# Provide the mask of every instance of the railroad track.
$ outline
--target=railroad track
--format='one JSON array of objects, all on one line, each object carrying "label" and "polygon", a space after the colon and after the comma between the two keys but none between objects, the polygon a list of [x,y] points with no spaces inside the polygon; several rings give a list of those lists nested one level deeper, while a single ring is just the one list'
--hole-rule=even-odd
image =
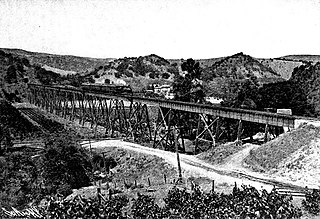
[{"label": "railroad track", "polygon": [[184,160],[184,162],[191,165],[200,167],[204,169],[218,173],[218,174],[231,176],[237,178],[242,178],[261,183],[274,186],[274,189],[280,194],[286,195],[290,195],[294,197],[305,197],[307,193],[312,192],[313,189],[311,189],[304,187],[299,186],[288,183],[278,181],[271,179],[267,179],[250,175],[239,171],[229,170],[231,171],[222,170],[214,168],[194,162],[190,160]]}]

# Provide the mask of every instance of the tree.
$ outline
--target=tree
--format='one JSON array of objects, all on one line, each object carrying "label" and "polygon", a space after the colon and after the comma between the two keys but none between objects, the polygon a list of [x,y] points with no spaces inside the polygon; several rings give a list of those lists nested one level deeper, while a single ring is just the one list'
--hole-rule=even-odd
[{"label": "tree", "polygon": [[17,83],[17,78],[16,67],[13,65],[11,65],[7,70],[6,82],[7,81],[9,83]]},{"label": "tree", "polygon": [[90,176],[92,172],[92,166],[90,162],[89,156],[85,150],[81,147],[71,135],[61,133],[57,133],[47,137],[45,144],[45,148],[42,157],[42,162],[43,166],[42,169],[43,173],[44,183],[48,190],[53,194],[57,192],[66,195],[71,192],[71,189],[78,189],[78,188],[90,185]]},{"label": "tree", "polygon": [[201,103],[204,101],[205,95],[203,91],[202,83],[201,78],[201,74],[202,70],[200,66],[199,62],[196,62],[192,59],[188,59],[186,62],[182,63],[181,67],[182,71],[188,72],[184,75],[176,75],[173,84],[173,92],[175,95],[175,99],[180,101],[189,102]]}]

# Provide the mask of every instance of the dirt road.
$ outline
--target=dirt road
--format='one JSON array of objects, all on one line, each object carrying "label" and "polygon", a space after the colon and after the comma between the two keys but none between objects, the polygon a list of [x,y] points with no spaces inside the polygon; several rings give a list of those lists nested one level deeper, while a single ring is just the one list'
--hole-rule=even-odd
[{"label": "dirt road", "polygon": [[[256,173],[248,172],[241,168],[239,168],[239,165],[234,165],[240,160],[238,159],[241,155],[243,158],[244,154],[243,152],[240,154],[236,155],[231,158],[229,162],[222,166],[214,166],[207,163],[199,159],[192,155],[180,154],[181,165],[183,177],[206,177],[214,180],[220,183],[226,183],[232,186],[235,182],[239,185],[244,184],[253,186],[259,189],[263,188],[269,191],[273,188],[274,185],[285,187],[294,188],[299,189],[300,187],[296,185],[278,181],[267,176],[260,174]],[[91,143],[91,148],[118,147],[128,150],[131,150],[137,152],[157,156],[163,159],[168,163],[177,168],[177,158],[175,153],[152,148],[145,147],[134,143],[127,142],[120,140],[107,140]],[[90,146],[87,144],[82,144],[86,147]],[[251,149],[250,148],[246,148],[247,152]]]}]

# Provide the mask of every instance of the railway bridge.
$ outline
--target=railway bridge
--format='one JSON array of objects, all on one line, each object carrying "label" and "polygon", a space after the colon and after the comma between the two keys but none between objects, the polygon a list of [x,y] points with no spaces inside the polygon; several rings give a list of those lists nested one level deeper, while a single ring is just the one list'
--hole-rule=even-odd
[{"label": "railway bridge", "polygon": [[265,135],[265,141],[268,141],[268,132],[269,127],[286,127],[290,129],[294,128],[295,120],[301,118],[295,116],[258,111],[234,108],[222,107],[218,105],[213,105],[190,103],[131,95],[117,95],[98,93],[74,88],[47,86],[36,84],[29,84],[29,93],[28,98],[30,103],[34,104],[51,113],[53,113],[66,119],[75,120],[82,124],[89,122],[93,128],[100,126],[104,127],[106,131],[106,135],[114,136],[119,135],[143,142],[153,142],[154,147],[168,150],[174,146],[177,141],[182,150],[185,149],[184,140],[193,135],[193,140],[195,140],[195,146],[194,151],[199,151],[204,150],[201,146],[201,142],[207,142],[206,145],[215,145],[222,135],[228,132],[225,127],[221,127],[221,121],[228,119],[237,121],[237,135],[235,140],[241,142],[241,136],[243,129],[243,122],[259,124],[263,124]]}]

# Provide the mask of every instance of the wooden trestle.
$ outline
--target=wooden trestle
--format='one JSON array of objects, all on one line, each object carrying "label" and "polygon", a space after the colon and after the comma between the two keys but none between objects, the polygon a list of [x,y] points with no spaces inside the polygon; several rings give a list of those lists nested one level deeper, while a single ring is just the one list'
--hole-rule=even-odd
[{"label": "wooden trestle", "polygon": [[[293,128],[296,117],[292,116],[258,111],[223,107],[215,105],[208,105],[140,97],[138,96],[121,96],[89,92],[85,92],[79,89],[59,87],[55,87],[33,84],[29,84],[29,102],[38,106],[49,112],[70,120],[77,120],[80,124],[89,123],[93,129],[99,126],[105,127],[106,135],[127,137],[140,142],[148,142],[153,141],[154,148],[161,148],[167,150],[174,150],[174,139],[173,130],[177,134],[180,150],[185,150],[184,140],[192,135],[196,145],[195,150],[198,150],[198,141],[207,141],[214,146],[224,132],[220,128],[220,122],[221,118],[226,118],[239,120],[237,140],[241,140],[242,121],[255,123],[266,124],[266,134],[269,126],[275,126]],[[157,109],[158,113],[158,118],[149,118],[150,108]]]}]

